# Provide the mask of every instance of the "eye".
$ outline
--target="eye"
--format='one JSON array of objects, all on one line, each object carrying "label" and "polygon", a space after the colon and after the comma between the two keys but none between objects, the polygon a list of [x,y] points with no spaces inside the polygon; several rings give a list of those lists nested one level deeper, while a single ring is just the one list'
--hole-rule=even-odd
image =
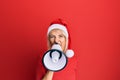
[{"label": "eye", "polygon": [[59,35],[60,38],[63,38],[65,36],[63,35]]},{"label": "eye", "polygon": [[54,35],[49,35],[49,38],[54,38]]}]

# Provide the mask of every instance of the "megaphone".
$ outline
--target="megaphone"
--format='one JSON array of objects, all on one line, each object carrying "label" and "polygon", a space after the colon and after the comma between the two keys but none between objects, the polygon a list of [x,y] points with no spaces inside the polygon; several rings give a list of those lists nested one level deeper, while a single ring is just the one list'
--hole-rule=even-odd
[{"label": "megaphone", "polygon": [[54,44],[51,49],[46,52],[43,56],[42,61],[45,68],[51,71],[55,71],[54,72],[62,70],[66,67],[68,60],[68,59],[64,53],[63,52],[59,44]]}]

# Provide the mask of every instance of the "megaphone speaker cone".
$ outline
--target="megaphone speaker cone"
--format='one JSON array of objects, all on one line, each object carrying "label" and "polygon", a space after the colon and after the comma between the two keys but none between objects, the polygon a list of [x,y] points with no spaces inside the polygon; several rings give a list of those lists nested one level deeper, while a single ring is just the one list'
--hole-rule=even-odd
[{"label": "megaphone speaker cone", "polygon": [[48,51],[44,54],[44,55],[42,60],[43,64],[44,65],[46,69],[53,71],[59,71],[65,68],[67,64],[68,60],[66,56],[62,51],[56,49],[52,49]]}]

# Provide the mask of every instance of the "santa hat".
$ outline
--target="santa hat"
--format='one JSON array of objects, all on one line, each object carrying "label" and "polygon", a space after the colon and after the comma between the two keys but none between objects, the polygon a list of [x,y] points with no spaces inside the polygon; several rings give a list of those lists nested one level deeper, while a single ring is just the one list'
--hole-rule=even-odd
[{"label": "santa hat", "polygon": [[50,24],[50,25],[48,29],[47,36],[50,34],[48,33],[54,29],[58,29],[62,30],[65,34],[66,40],[67,38],[66,47],[66,51],[65,55],[69,58],[73,57],[74,56],[74,52],[71,48],[71,40],[70,35],[68,29],[68,25],[66,24],[67,23],[62,20],[62,19],[58,19],[54,21]]}]

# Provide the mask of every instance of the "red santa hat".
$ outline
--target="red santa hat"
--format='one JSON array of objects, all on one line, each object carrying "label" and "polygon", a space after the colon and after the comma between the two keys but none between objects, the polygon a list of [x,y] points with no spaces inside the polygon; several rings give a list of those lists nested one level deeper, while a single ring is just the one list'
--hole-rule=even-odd
[{"label": "red santa hat", "polygon": [[65,55],[69,58],[73,57],[74,56],[74,52],[71,48],[71,38],[69,33],[68,26],[65,21],[61,20],[63,19],[58,19],[54,21],[53,21],[50,25],[48,29],[47,35],[48,37],[49,32],[54,29],[58,29],[62,30],[65,34],[66,40],[67,40],[66,45],[66,51]]}]

